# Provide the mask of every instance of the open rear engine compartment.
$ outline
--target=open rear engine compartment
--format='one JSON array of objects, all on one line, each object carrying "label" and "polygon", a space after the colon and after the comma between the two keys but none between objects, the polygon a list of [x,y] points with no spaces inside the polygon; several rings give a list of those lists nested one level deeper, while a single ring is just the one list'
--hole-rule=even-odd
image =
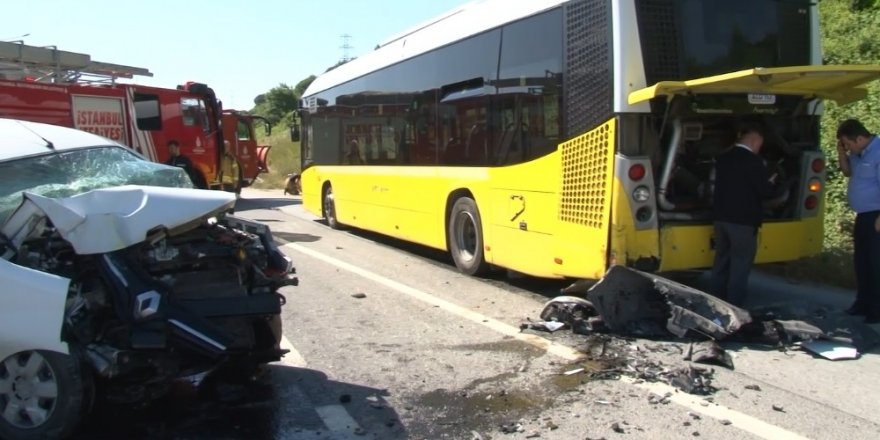
[{"label": "open rear engine compartment", "polygon": [[716,158],[734,145],[743,122],[760,123],[766,131],[763,147],[760,154],[768,170],[768,175],[775,175],[773,197],[765,202],[765,221],[797,219],[802,213],[800,201],[806,190],[805,171],[819,167],[814,161],[820,158],[818,116],[813,111],[812,101],[799,97],[774,96],[766,99],[774,105],[760,105],[753,103],[757,98],[743,95],[696,95],[677,97],[668,102],[652,102],[652,114],[630,114],[621,116],[621,153],[626,156],[650,158],[657,202],[658,219],[661,223],[706,223],[712,220],[714,185],[714,167]]}]

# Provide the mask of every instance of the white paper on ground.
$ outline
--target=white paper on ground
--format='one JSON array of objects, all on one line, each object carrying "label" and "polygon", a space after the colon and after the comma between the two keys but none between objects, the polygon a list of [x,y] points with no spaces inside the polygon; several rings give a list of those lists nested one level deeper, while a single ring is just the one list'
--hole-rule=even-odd
[{"label": "white paper on ground", "polygon": [[832,341],[820,340],[812,340],[810,341],[804,342],[800,345],[803,349],[816,354],[830,360],[857,359],[858,357],[858,352],[856,348],[842,343]]}]

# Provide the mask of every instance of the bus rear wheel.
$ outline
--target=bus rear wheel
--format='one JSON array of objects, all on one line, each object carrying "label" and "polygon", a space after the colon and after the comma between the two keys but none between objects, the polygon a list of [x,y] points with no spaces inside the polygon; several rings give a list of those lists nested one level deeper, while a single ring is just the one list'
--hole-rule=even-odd
[{"label": "bus rear wheel", "polygon": [[328,185],[324,190],[323,199],[323,216],[326,221],[328,226],[335,230],[339,230],[343,229],[343,225],[337,219],[334,197],[332,187]]},{"label": "bus rear wheel", "polygon": [[469,275],[479,275],[487,272],[489,266],[484,257],[484,248],[480,214],[475,201],[468,197],[463,197],[456,200],[450,213],[447,234],[450,252],[455,264],[460,271]]}]

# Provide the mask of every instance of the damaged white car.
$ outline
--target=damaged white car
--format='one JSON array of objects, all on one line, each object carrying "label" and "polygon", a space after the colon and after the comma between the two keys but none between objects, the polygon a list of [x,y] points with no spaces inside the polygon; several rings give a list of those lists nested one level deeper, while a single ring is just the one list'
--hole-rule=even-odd
[{"label": "damaged white car", "polygon": [[89,411],[96,389],[110,402],[141,402],[161,396],[175,379],[201,373],[225,370],[246,375],[259,365],[281,358],[281,287],[297,284],[291,262],[276,247],[267,226],[228,215],[236,200],[233,194],[195,189],[182,170],[147,161],[121,145],[87,133],[55,126],[0,119],[0,281],[4,286],[0,291],[0,439],[53,439],[68,436]]}]

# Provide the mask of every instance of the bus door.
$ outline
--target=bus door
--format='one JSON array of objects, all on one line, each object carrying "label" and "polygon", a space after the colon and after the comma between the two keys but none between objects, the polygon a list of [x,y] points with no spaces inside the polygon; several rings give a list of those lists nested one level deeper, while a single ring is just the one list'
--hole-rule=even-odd
[{"label": "bus door", "polygon": [[223,123],[224,139],[229,141],[229,152],[235,159],[241,172],[241,177],[245,184],[252,183],[259,173],[266,169],[265,159],[267,155],[268,146],[258,146],[253,120],[258,119],[264,122],[267,134],[269,133],[269,123],[262,118],[230,112],[223,112]]},{"label": "bus door", "polygon": [[491,168],[490,209],[489,218],[493,244],[493,262],[527,273],[533,272],[536,267],[546,274],[555,263],[554,237],[557,233],[557,222],[559,174],[558,163],[545,144],[547,130],[543,115],[543,92],[542,88],[517,86],[499,89],[499,95],[494,99],[490,114],[490,123],[492,130]]}]

